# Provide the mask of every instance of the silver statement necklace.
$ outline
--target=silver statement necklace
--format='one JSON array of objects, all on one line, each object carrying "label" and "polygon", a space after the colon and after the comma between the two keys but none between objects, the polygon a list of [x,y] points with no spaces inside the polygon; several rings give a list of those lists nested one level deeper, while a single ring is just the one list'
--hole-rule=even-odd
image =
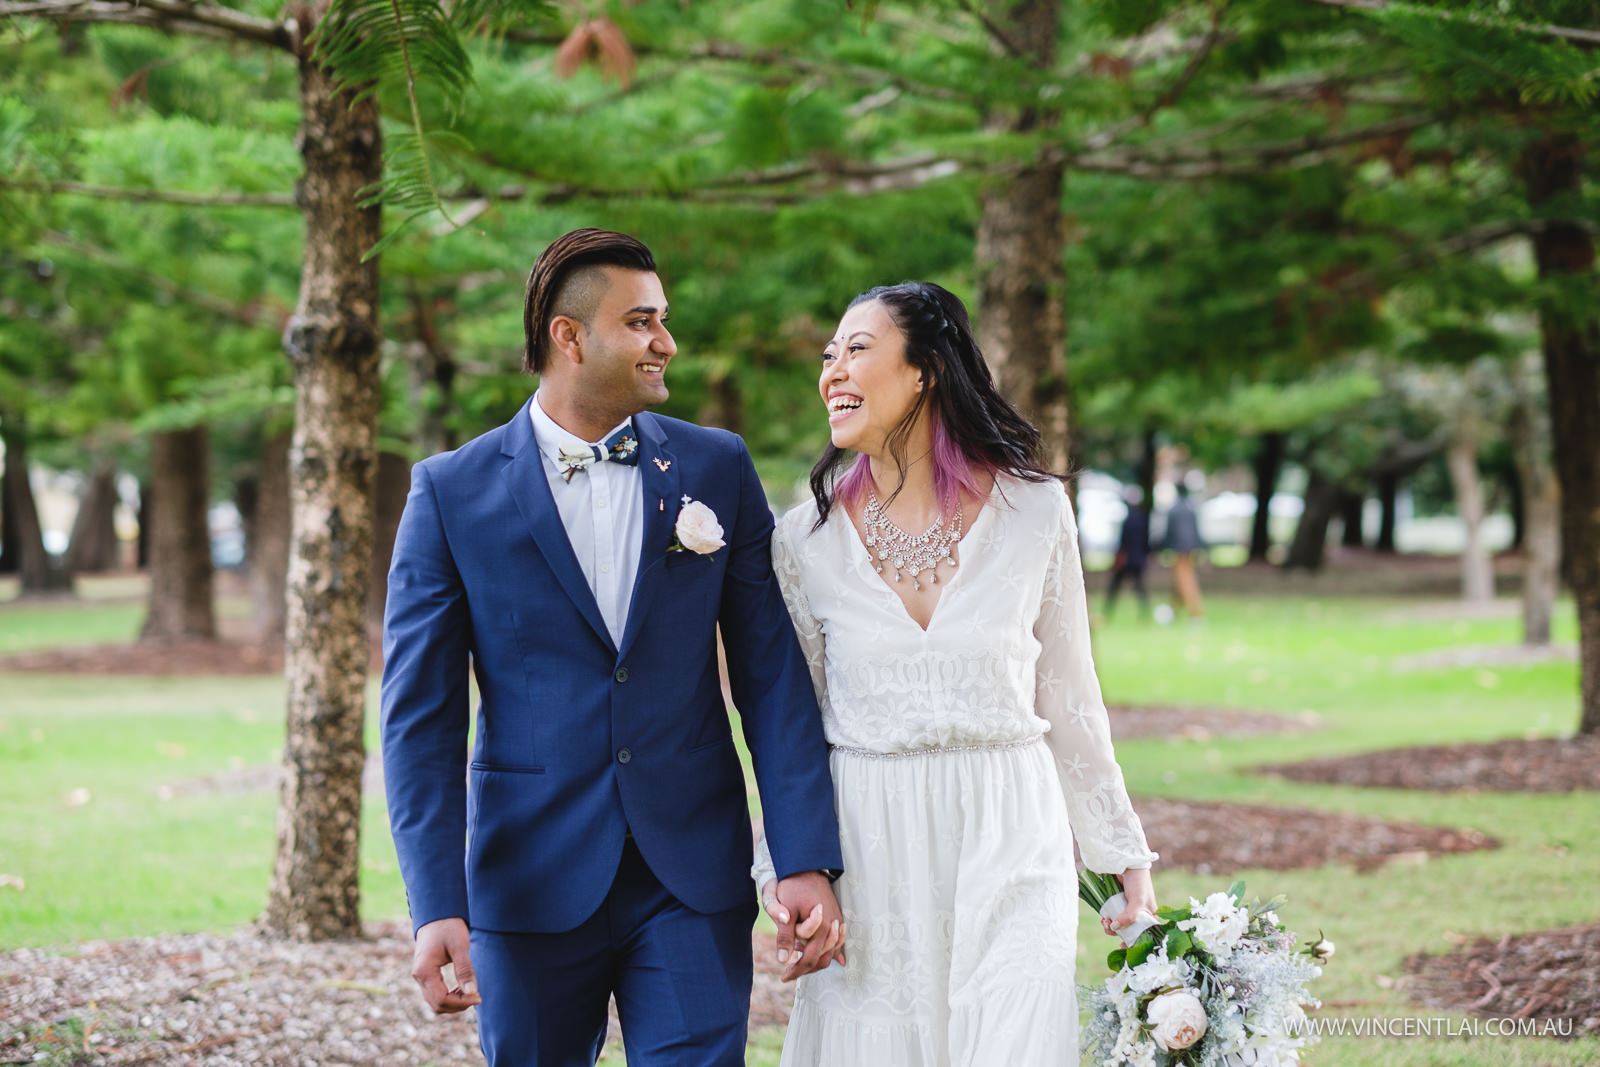
[{"label": "silver statement necklace", "polygon": [[892,566],[896,583],[902,580],[902,570],[909,574],[916,592],[923,588],[918,576],[925,571],[930,572],[929,583],[938,583],[937,567],[942,563],[949,563],[952,568],[957,566],[953,548],[962,536],[963,519],[959,508],[948,521],[942,514],[923,534],[914,536],[905,532],[890,521],[874,490],[869,492],[869,498],[862,516],[865,541],[877,572],[883,575],[886,563]]}]

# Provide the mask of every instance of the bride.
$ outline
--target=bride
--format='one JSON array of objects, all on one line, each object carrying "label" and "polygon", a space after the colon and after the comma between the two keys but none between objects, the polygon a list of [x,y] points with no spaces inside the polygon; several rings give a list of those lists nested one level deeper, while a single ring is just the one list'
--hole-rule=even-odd
[{"label": "bride", "polygon": [[[1149,868],[1154,860],[1116,764],[1090,651],[1085,594],[1074,517],[1064,488],[1042,468],[1039,433],[998,394],[959,299],[937,285],[914,282],[869,290],[853,302],[823,354],[819,388],[828,411],[832,442],[811,477],[814,502],[788,512],[773,537],[774,566],[812,672],[831,752],[845,869],[836,889],[848,932],[848,962],[801,976],[781,1062],[786,1067],[1025,1067],[1076,1064],[1078,1042],[1074,974],[1078,905],[1072,838],[1090,870],[1120,875],[1129,903],[1116,928],[1156,906]],[[764,840],[752,872],[768,910],[785,919]],[[860,455],[846,470],[846,449]]]}]

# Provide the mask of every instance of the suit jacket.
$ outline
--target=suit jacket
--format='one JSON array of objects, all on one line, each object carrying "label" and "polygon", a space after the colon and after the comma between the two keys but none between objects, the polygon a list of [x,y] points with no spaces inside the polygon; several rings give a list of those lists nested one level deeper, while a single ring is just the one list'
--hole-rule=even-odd
[{"label": "suit jacket", "polygon": [[[613,644],[560,521],[525,406],[509,424],[417,465],[395,542],[385,617],[381,732],[390,821],[415,926],[449,916],[498,931],[557,932],[574,928],[599,908],[613,880],[628,831],[650,868],[675,898],[705,914],[750,903],[751,828],[744,780],[719,682],[715,638],[720,621],[731,682],[780,874],[842,867],[825,744],[811,681],[771,567],[769,541],[774,522],[747,450],[737,435],[646,413],[634,417],[640,438],[644,523],[639,571],[620,648]],[[725,529],[726,546],[709,555],[667,551],[685,495],[710,506]],[[468,658],[481,698],[468,763]]]}]

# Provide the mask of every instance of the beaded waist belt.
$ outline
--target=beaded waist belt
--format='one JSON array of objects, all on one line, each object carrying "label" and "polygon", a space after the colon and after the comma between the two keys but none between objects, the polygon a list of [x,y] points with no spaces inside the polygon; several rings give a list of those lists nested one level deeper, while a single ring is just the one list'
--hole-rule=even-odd
[{"label": "beaded waist belt", "polygon": [[844,745],[829,745],[831,751],[876,760],[901,759],[966,752],[995,751],[1020,748],[1039,743],[1043,740],[1043,735],[1014,741],[946,746],[935,746],[889,751],[879,751]]}]

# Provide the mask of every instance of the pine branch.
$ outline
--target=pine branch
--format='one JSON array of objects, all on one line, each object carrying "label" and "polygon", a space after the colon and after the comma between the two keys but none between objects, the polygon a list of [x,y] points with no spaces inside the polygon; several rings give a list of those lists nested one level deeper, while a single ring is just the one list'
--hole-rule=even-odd
[{"label": "pine branch", "polygon": [[13,189],[24,192],[51,194],[78,195],[107,200],[164,203],[203,207],[247,207],[298,208],[297,201],[292,194],[270,193],[191,193],[164,189],[113,187],[70,181],[43,181],[21,180],[0,177],[0,189]]},{"label": "pine branch", "polygon": [[[170,279],[127,262],[111,251],[53,230],[44,230],[40,236],[44,242],[69,249],[137,279],[157,290],[226,320],[254,328],[262,325],[266,310],[259,304],[239,304],[216,295],[187,287]],[[288,312],[285,308],[280,316],[286,319]]]},{"label": "pine branch", "polygon": [[260,44],[292,52],[294,47],[292,28],[289,22],[276,22],[213,4],[185,2],[181,0],[0,0],[0,18],[33,18],[61,23],[108,23],[141,25],[163,30]]},{"label": "pine branch", "polygon": [[1073,154],[1060,150],[1045,153],[1046,160],[1059,161],[1071,169],[1159,180],[1186,180],[1257,174],[1277,169],[1303,167],[1333,159],[1346,147],[1417,130],[1442,120],[1443,116],[1432,113],[1417,113],[1334,134],[1315,134],[1293,139],[1198,152],[1173,152],[1151,156],[1132,151],[1115,154]]},{"label": "pine branch", "polygon": [[959,6],[975,18],[1002,49],[1013,59],[1025,58],[1025,51],[1010,39],[1007,33],[972,0],[959,0]]},{"label": "pine branch", "polygon": [[1557,38],[1575,42],[1586,47],[1600,46],[1600,31],[1490,17],[1479,13],[1448,11],[1424,5],[1392,3],[1388,0],[1306,0],[1324,6],[1378,13],[1394,10],[1435,18],[1444,22],[1465,23],[1487,29],[1518,32]]},{"label": "pine branch", "polygon": [[1150,105],[1141,112],[1087,139],[1084,146],[1091,151],[1104,149],[1134,130],[1148,126],[1158,112],[1173,105],[1198,75],[1222,36],[1221,24],[1229,4],[1225,2],[1212,8],[1210,26],[1184,67],[1169,86],[1160,93]]}]

